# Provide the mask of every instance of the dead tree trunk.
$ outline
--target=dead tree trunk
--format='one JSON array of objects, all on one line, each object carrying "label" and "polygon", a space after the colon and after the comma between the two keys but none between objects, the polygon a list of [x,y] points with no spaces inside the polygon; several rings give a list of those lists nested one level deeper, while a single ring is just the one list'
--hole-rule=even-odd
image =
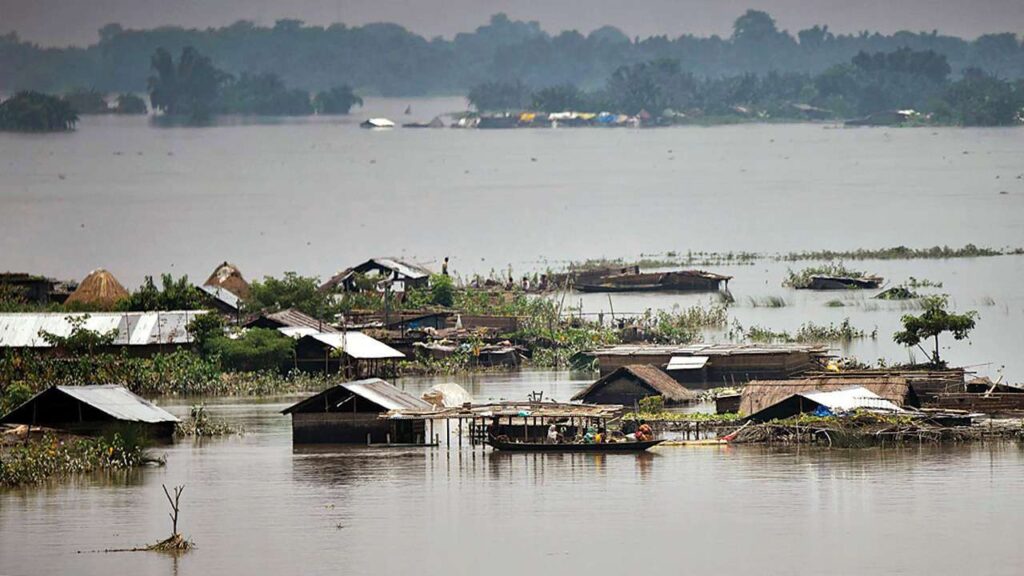
[{"label": "dead tree trunk", "polygon": [[185,486],[183,485],[174,487],[174,496],[172,500],[171,494],[163,483],[162,487],[165,494],[171,507],[172,511],[169,515],[172,521],[172,536],[178,534],[177,527],[179,508],[179,500]]}]

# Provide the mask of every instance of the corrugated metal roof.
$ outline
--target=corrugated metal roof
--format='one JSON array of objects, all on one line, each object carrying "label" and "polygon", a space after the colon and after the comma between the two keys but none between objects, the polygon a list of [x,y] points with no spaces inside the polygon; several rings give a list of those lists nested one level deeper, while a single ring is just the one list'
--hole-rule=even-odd
[{"label": "corrugated metal roof", "polygon": [[696,344],[683,346],[669,345],[619,345],[593,350],[587,353],[593,356],[653,356],[670,354],[680,356],[714,356],[752,354],[787,354],[799,352],[814,354],[822,354],[828,351],[827,346],[798,344],[774,344],[770,345],[754,344],[740,344],[721,343],[717,344]]},{"label": "corrugated metal roof", "polygon": [[10,313],[0,314],[0,347],[25,348],[50,346],[40,335],[42,331],[60,336],[69,336],[73,328],[67,319],[88,316],[84,325],[86,329],[104,333],[112,331],[118,332],[113,344],[119,346],[132,345],[181,344],[192,342],[186,326],[197,316],[207,312],[202,310],[193,311],[135,312],[111,313],[107,312],[79,313]]},{"label": "corrugated metal roof", "polygon": [[306,337],[315,339],[337,350],[341,350],[350,357],[357,359],[376,359],[405,358],[404,354],[369,336],[360,332],[347,332],[343,333],[320,333],[312,334]]},{"label": "corrugated metal roof", "polygon": [[708,362],[709,358],[708,356],[675,356],[670,359],[666,369],[671,371],[674,370],[691,370],[704,368]]},{"label": "corrugated metal roof", "polygon": [[119,420],[131,422],[159,423],[164,422],[179,422],[178,418],[147,400],[136,395],[124,387],[115,385],[95,385],[91,386],[55,386],[57,390],[110,415]]},{"label": "corrugated metal roof", "polygon": [[289,308],[281,311],[263,315],[264,318],[288,327],[304,327],[316,329],[319,332],[336,332],[337,330],[328,323],[319,320],[300,311],[293,308]]},{"label": "corrugated metal roof", "polygon": [[220,286],[210,285],[203,285],[198,288],[213,298],[236,310],[240,308],[241,304],[241,301],[239,297],[227,289]]},{"label": "corrugated metal roof", "polygon": [[283,410],[282,414],[288,414],[300,411],[307,407],[315,407],[315,412],[324,412],[324,399],[340,388],[348,391],[380,406],[386,411],[407,409],[422,410],[429,410],[433,408],[429,403],[406,393],[383,380],[376,378],[341,383],[293,405]]},{"label": "corrugated metal roof", "polygon": [[372,261],[385,268],[391,269],[406,277],[413,279],[425,278],[430,276],[430,271],[420,266],[391,258],[375,258]]},{"label": "corrugated metal roof", "polygon": [[389,410],[406,409],[429,409],[433,406],[425,401],[408,394],[381,379],[367,379],[340,384],[348,390]]}]

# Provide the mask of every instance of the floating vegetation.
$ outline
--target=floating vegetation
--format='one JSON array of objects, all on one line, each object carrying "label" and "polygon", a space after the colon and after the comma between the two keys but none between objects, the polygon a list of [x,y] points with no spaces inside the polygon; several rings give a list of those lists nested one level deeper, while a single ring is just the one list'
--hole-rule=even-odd
[{"label": "floating vegetation", "polygon": [[39,439],[0,447],[0,488],[41,483],[46,479],[99,470],[124,470],[150,463],[163,464],[162,460],[151,457],[144,448],[142,436],[126,429],[103,438],[61,438],[53,433],[48,433]]},{"label": "floating vegetation", "polygon": [[836,299],[827,301],[825,305],[827,307],[836,308],[841,307],[845,307],[846,305],[842,300]]},{"label": "floating vegetation", "polygon": [[641,319],[641,324],[648,339],[653,342],[671,344],[684,344],[692,342],[698,338],[704,329],[713,328],[724,328],[728,326],[729,320],[727,310],[724,306],[714,305],[708,308],[697,306],[687,308],[673,307],[671,312],[661,310],[654,312],[648,310]]},{"label": "floating vegetation", "polygon": [[848,278],[862,278],[866,276],[864,272],[857,270],[848,268],[841,262],[832,262],[819,266],[806,267],[798,272],[791,271],[791,269],[787,270],[787,277],[783,282],[783,286],[794,288],[805,288],[810,287],[814,276],[826,276]]},{"label": "floating vegetation", "polygon": [[909,300],[919,298],[919,294],[904,286],[895,286],[897,287],[890,288],[880,293],[874,297],[875,299],[896,301],[897,300]]},{"label": "floating vegetation", "polygon": [[764,297],[749,297],[748,300],[751,306],[755,308],[782,308],[787,306],[787,302],[783,297],[777,296],[768,296]]},{"label": "floating vegetation", "polygon": [[930,280],[925,278],[919,279],[911,276],[905,284],[905,286],[912,289],[915,288],[927,288],[925,287],[939,288],[943,288],[943,283]]},{"label": "floating vegetation", "polygon": [[794,335],[786,331],[775,331],[761,326],[752,326],[744,333],[744,337],[748,340],[759,343],[811,343],[834,342],[848,342],[869,337],[873,339],[877,338],[877,328],[870,333],[853,327],[848,317],[839,324],[818,325],[812,322],[803,323]]},{"label": "floating vegetation", "polygon": [[996,249],[977,246],[973,244],[968,244],[961,248],[951,248],[947,246],[936,246],[918,249],[901,246],[877,249],[861,249],[842,251],[821,250],[817,251],[792,252],[781,256],[777,259],[788,261],[815,260],[893,260],[966,258],[1024,254],[1024,248],[1018,248]]},{"label": "floating vegetation", "polygon": [[189,418],[176,424],[175,432],[176,436],[209,437],[240,433],[241,429],[219,420],[210,417],[204,404],[191,405]]}]

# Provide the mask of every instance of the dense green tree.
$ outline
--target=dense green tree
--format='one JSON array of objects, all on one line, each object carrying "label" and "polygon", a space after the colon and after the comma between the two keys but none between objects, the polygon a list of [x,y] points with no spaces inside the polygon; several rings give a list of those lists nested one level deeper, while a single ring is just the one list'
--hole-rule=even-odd
[{"label": "dense green tree", "polygon": [[552,113],[566,111],[585,110],[588,105],[585,93],[573,85],[564,84],[545,88],[532,93],[532,106],[534,110]]},{"label": "dense green tree", "polygon": [[189,116],[195,118],[201,118],[209,115],[222,86],[230,80],[230,75],[214,67],[209,58],[198,53],[192,46],[183,48],[176,64],[168,51],[159,47],[154,53],[151,60],[151,67],[155,74],[149,78],[150,99],[154,108],[173,116]]},{"label": "dense green tree", "polygon": [[106,332],[101,332],[85,327],[90,317],[89,313],[77,316],[67,316],[66,320],[72,329],[66,336],[44,331],[40,331],[39,335],[46,343],[54,348],[58,354],[70,356],[83,355],[90,355],[112,345],[118,336],[118,330],[114,329]]},{"label": "dense green tree", "polygon": [[272,115],[295,116],[312,114],[313,108],[308,92],[296,89],[288,89],[277,75],[272,73],[252,74],[244,73],[236,80],[229,80],[219,91],[216,107],[218,111],[231,114],[256,115]]},{"label": "dense green tree", "polygon": [[329,115],[348,115],[354,106],[363,106],[363,99],[354,94],[353,90],[349,85],[334,86],[329,90],[317,93],[313,101],[313,106],[318,114]]},{"label": "dense green tree", "polygon": [[290,308],[295,308],[304,313],[321,320],[330,321],[339,310],[331,295],[319,289],[319,279],[315,277],[305,277],[292,272],[286,272],[283,278],[266,277],[261,281],[252,282],[250,289],[250,296],[245,302],[245,310],[252,312],[268,311],[272,312]]},{"label": "dense green tree", "polygon": [[295,340],[272,329],[252,328],[246,330],[236,338],[229,338],[225,336],[216,336],[204,342],[204,354],[218,357],[224,370],[245,372],[266,371],[283,371],[287,369],[293,356]]},{"label": "dense green tree", "polygon": [[528,87],[519,80],[512,82],[489,82],[478,85],[470,89],[467,99],[478,111],[519,111],[528,107],[531,99]]},{"label": "dense green tree", "polygon": [[175,280],[173,276],[165,273],[161,275],[161,286],[157,287],[152,276],[146,276],[142,285],[118,304],[121,309],[129,311],[160,311],[183,310],[194,310],[203,308],[201,294],[189,281],[187,275]]},{"label": "dense green tree", "polygon": [[77,112],[65,101],[53,96],[30,91],[17,93],[12,97],[0,103],[0,130],[13,131],[38,132],[68,131],[73,130],[78,120]]},{"label": "dense green tree", "polygon": [[913,315],[904,315],[901,320],[904,328],[893,335],[894,342],[908,346],[920,346],[921,342],[930,339],[934,339],[934,351],[932,355],[932,362],[936,367],[941,365],[939,350],[939,335],[945,332],[950,332],[956,340],[962,340],[968,337],[970,331],[974,329],[976,324],[977,312],[971,311],[961,314],[952,313],[947,310],[949,299],[945,296],[929,296],[922,299],[923,314],[917,316]]},{"label": "dense green tree", "polygon": [[942,121],[967,126],[993,126],[1008,125],[1018,122],[1024,113],[1024,87],[1019,82],[1016,87],[1010,83],[986,74],[979,69],[970,69],[964,72],[963,78],[948,87],[942,97],[942,101],[936,114]]},{"label": "dense green tree", "polygon": [[132,93],[123,93],[118,96],[114,112],[118,114],[129,115],[143,115],[148,113],[147,105],[144,99]]},{"label": "dense green tree", "polygon": [[106,101],[104,94],[94,89],[87,89],[81,88],[72,91],[64,95],[63,99],[75,110],[80,114],[86,115],[95,114],[106,114],[112,112]]}]

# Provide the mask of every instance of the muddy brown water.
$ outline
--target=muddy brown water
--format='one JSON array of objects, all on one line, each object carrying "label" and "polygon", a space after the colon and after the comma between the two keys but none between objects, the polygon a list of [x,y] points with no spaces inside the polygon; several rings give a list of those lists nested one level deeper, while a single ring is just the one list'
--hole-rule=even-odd
[{"label": "muddy brown water", "polygon": [[[1024,499],[1021,490],[1024,450],[1013,444],[854,450],[746,447],[663,447],[642,455],[512,455],[470,449],[292,448],[289,419],[277,413],[294,398],[259,401],[210,399],[210,412],[246,427],[245,436],[181,443],[156,449],[167,456],[167,465],[122,475],[82,477],[41,487],[0,492],[0,574],[427,574],[614,574],[643,573],[845,575],[851,574],[1016,575],[1024,564],[1024,550],[1019,545]],[[145,544],[165,537],[170,528],[160,484],[186,484],[180,526],[199,548],[177,559],[156,553],[78,553]],[[503,397],[543,388],[559,398],[580,388],[585,380],[563,373],[528,373],[521,377],[476,377],[465,385]],[[401,384],[414,393],[426,388],[432,380],[410,379]],[[164,402],[175,414],[186,414],[187,403]]]}]

